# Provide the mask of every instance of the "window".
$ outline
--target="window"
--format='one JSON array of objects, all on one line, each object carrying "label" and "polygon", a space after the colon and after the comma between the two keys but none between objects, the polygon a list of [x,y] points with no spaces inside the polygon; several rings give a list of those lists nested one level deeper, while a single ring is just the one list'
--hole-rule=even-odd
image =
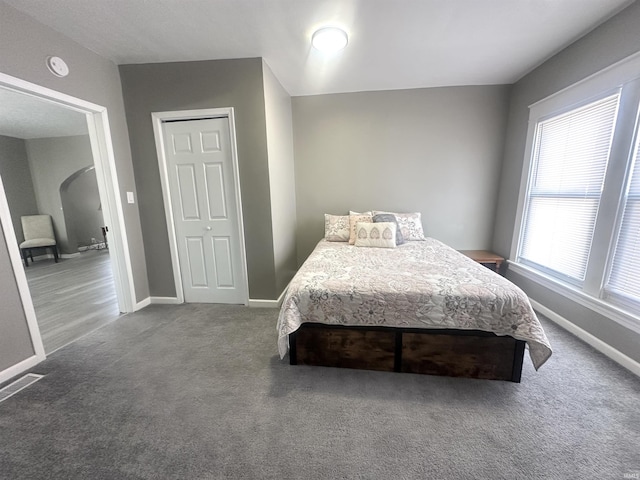
[{"label": "window", "polygon": [[615,94],[582,107],[539,122],[536,130],[532,168],[525,209],[525,216],[520,255],[521,260],[577,282],[584,280],[611,144],[619,97]]},{"label": "window", "polygon": [[628,186],[624,201],[623,214],[615,247],[612,264],[605,290],[610,295],[629,301],[640,303],[640,127],[636,131],[636,143]]},{"label": "window", "polygon": [[640,332],[640,53],[530,106],[530,113],[518,215],[519,228],[514,234],[511,256],[514,270],[586,306],[597,310],[633,329]]}]

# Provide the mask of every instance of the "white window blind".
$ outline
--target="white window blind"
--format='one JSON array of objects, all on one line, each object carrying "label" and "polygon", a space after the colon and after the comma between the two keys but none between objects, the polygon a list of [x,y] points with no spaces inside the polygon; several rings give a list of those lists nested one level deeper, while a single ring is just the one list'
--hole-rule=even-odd
[{"label": "white window blind", "polygon": [[620,94],[615,94],[560,115],[538,122],[534,139],[532,164],[527,195],[525,201],[525,213],[518,259],[554,274],[580,282],[584,280],[598,208],[611,147]]},{"label": "white window blind", "polygon": [[625,197],[622,219],[615,248],[611,269],[605,287],[605,291],[640,303],[640,128],[636,134],[637,138],[631,171],[630,179]]}]

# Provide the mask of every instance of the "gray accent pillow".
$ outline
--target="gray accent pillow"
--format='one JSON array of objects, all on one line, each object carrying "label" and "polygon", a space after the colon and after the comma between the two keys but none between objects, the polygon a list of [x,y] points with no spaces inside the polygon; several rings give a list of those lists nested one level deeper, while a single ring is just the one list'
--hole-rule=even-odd
[{"label": "gray accent pillow", "polygon": [[373,222],[376,223],[387,222],[391,222],[396,224],[396,245],[401,245],[405,243],[401,229],[399,227],[396,216],[393,214],[377,214],[373,216]]}]

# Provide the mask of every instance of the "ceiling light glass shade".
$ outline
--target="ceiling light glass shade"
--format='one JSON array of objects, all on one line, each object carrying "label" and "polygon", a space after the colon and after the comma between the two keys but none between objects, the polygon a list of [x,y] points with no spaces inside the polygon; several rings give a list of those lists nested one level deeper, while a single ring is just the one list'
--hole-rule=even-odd
[{"label": "ceiling light glass shade", "polygon": [[312,35],[312,45],[317,49],[323,52],[334,52],[345,48],[348,42],[348,37],[346,32],[336,27],[326,27],[318,30]]}]

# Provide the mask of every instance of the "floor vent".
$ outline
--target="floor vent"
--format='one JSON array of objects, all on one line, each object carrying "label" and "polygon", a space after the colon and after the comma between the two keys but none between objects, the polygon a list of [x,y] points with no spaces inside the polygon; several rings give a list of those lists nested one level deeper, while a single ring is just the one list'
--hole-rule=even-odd
[{"label": "floor vent", "polygon": [[44,375],[29,373],[1,389],[0,390],[0,402],[4,401],[13,395],[26,388],[41,379]]}]

